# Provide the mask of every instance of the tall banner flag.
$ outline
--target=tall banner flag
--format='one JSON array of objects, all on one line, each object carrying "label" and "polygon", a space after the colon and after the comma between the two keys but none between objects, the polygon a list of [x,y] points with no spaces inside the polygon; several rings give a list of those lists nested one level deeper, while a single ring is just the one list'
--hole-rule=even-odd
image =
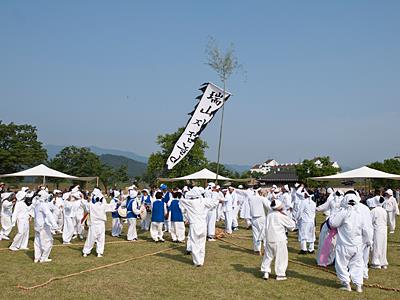
[{"label": "tall banner flag", "polygon": [[183,159],[193,146],[196,140],[207,125],[213,118],[217,111],[221,108],[231,95],[229,92],[225,91],[225,100],[223,102],[224,95],[224,91],[220,88],[212,83],[205,83],[199,89],[204,93],[195,99],[199,99],[199,103],[195,107],[194,111],[190,113],[191,117],[188,122],[184,131],[176,143],[167,161],[167,166],[169,170],[171,169]]}]

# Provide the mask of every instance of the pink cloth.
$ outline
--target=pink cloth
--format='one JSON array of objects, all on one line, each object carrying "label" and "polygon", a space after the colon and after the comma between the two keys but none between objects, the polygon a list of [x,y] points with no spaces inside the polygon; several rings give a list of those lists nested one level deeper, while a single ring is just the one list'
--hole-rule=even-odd
[{"label": "pink cloth", "polygon": [[328,261],[332,247],[332,241],[334,237],[337,233],[337,229],[335,228],[331,229],[330,228],[329,232],[324,241],[322,249],[320,253],[320,256],[319,261],[321,266],[325,266],[325,268],[328,264]]}]

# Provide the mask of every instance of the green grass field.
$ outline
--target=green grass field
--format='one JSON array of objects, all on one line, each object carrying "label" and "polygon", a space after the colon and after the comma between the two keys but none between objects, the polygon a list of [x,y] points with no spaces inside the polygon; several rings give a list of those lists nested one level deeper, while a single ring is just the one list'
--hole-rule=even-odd
[{"label": "green grass field", "polygon": [[[192,264],[191,256],[184,255],[185,246],[167,242],[162,244],[151,242],[148,232],[139,232],[140,242],[127,243],[114,243],[123,239],[111,238],[110,231],[110,217],[107,225],[105,255],[102,259],[92,255],[84,259],[81,255],[83,241],[73,240],[74,245],[63,246],[60,235],[56,236],[51,256],[53,262],[46,264],[33,264],[33,232],[31,236],[28,251],[12,252],[4,248],[9,247],[10,241],[0,241],[0,299],[114,299],[123,297],[132,299],[264,299],[400,299],[400,293],[386,291],[374,288],[365,288],[363,294],[351,293],[339,291],[336,276],[323,271],[289,262],[287,281],[263,280],[260,270],[261,257],[254,255],[251,250],[250,230],[241,229],[225,240],[242,246],[237,247],[221,241],[207,242],[205,266],[196,269]],[[370,270],[370,278],[367,283],[376,283],[384,286],[400,288],[400,249],[398,229],[395,234],[389,236],[388,250],[389,270]],[[65,275],[167,249],[172,247],[178,247],[172,250],[91,272],[52,282],[45,287],[27,291],[19,289],[17,285],[32,286],[42,283],[53,277]],[[289,258],[294,261],[302,262],[310,266],[315,266],[315,260],[313,255],[301,256],[297,254],[299,249],[295,233],[289,233]],[[320,214],[318,218],[318,228],[323,218]],[[170,234],[166,234],[167,241]]]}]

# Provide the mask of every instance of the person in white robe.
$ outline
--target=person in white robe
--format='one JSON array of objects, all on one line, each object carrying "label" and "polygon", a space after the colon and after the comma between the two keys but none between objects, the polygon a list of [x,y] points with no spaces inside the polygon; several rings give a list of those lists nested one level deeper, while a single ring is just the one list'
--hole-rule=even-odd
[{"label": "person in white robe", "polygon": [[[240,218],[245,220],[246,224],[246,229],[251,229],[251,219],[249,201],[248,203],[249,198],[248,197],[241,194],[236,193],[238,200],[240,204]],[[243,185],[239,185],[238,189],[243,189]]]},{"label": "person in white robe", "polygon": [[330,229],[328,221],[329,217],[339,211],[341,203],[343,199],[343,193],[340,189],[335,192],[330,188],[328,188],[328,197],[325,203],[322,204],[316,208],[316,211],[323,212],[327,216],[326,221],[322,224],[319,237],[318,250],[316,258],[317,264],[325,267],[329,265],[333,264],[335,256],[335,248],[337,236],[332,231],[331,233],[332,237],[329,252],[327,259],[323,259],[324,261],[321,260],[321,256],[323,247],[325,242],[329,235],[330,231],[335,229]]},{"label": "person in white robe", "polygon": [[84,238],[84,226],[82,222],[81,221],[84,216],[84,207],[85,197],[80,190],[80,186],[79,185],[74,187],[71,191],[71,197],[75,200],[73,201],[74,217],[73,221],[74,225],[74,234],[72,238],[73,239],[80,238],[82,241]]},{"label": "person in white robe", "polygon": [[13,227],[12,222],[12,218],[13,208],[16,201],[15,196],[15,194],[10,192],[6,192],[1,194],[1,221],[0,240],[4,239],[5,240],[9,240],[9,235]]},{"label": "person in white robe", "polygon": [[366,201],[367,206],[372,209],[373,208],[377,207],[378,203],[379,205],[379,199],[380,201],[381,194],[380,190],[376,190],[375,193],[374,197],[368,198]]},{"label": "person in white robe", "polygon": [[[215,241],[215,233],[217,214],[217,209],[218,208],[214,207],[210,209],[209,209],[207,213],[207,240],[210,241]],[[207,188],[205,192],[205,197],[208,198],[212,198],[217,199],[222,201],[223,199],[224,198],[219,199],[220,195],[218,191],[217,190],[217,186],[213,183],[209,183]]]},{"label": "person in white robe", "polygon": [[262,190],[258,190],[254,191],[252,190],[244,191],[236,189],[237,193],[242,195],[248,197],[248,200],[250,209],[250,213],[252,220],[252,232],[253,246],[253,250],[256,255],[262,255],[262,245],[265,239],[265,224],[266,210],[270,210],[270,203],[268,199],[260,195],[261,191]]},{"label": "person in white robe", "polygon": [[370,233],[366,230],[362,214],[357,206],[360,199],[355,193],[354,191],[348,191],[345,195],[343,202],[343,207],[341,207],[340,211],[329,218],[329,222],[330,226],[338,229],[338,235],[336,247],[335,262],[335,267],[338,278],[343,286],[340,289],[347,291],[351,291],[350,281],[352,281],[356,286],[356,292],[362,292],[364,263],[363,258],[363,240],[372,241],[372,236],[369,236]]},{"label": "person in white robe", "polygon": [[62,192],[59,190],[55,189],[53,192],[54,197],[53,200],[53,201],[55,208],[53,212],[54,217],[58,225],[58,227],[56,231],[56,233],[62,233],[63,225],[63,208],[64,202],[62,196]]},{"label": "person in white robe", "polygon": [[71,241],[74,233],[75,211],[75,207],[73,198],[71,196],[71,192],[68,192],[63,194],[63,198],[64,202],[63,211],[64,220],[63,227],[63,231],[62,236],[63,240],[63,244],[71,244]]},{"label": "person in white robe", "polygon": [[115,237],[119,237],[121,235],[123,227],[120,216],[118,213],[118,208],[120,207],[121,203],[120,196],[120,192],[114,189],[113,193],[113,197],[110,202],[111,203],[115,205],[115,209],[112,213],[112,225],[111,236]]},{"label": "person in white robe", "polygon": [[284,185],[281,190],[281,194],[279,195],[278,199],[283,205],[283,213],[290,218],[292,218],[292,213],[293,207],[292,198],[289,192],[290,192],[290,189],[288,185]]},{"label": "person in white robe", "polygon": [[372,222],[374,230],[373,239],[373,244],[371,256],[371,268],[380,269],[387,269],[388,264],[387,257],[387,218],[388,216],[386,211],[383,207],[385,200],[382,196],[377,206],[371,210],[371,214]]},{"label": "person in white robe", "polygon": [[[223,221],[225,221],[225,218],[224,213],[222,208],[223,206],[223,202],[219,202],[216,209],[217,217],[216,222]],[[225,196],[221,189],[222,188],[218,185],[216,185],[216,190],[219,196],[218,197],[219,199],[223,199]]]},{"label": "person in white robe", "polygon": [[[373,227],[371,214],[370,210],[367,205],[364,204],[360,202],[357,205],[358,210],[361,212],[363,220],[364,228],[364,230],[369,233],[363,236],[363,260],[364,264],[363,275],[364,279],[368,279],[369,277],[368,267],[370,255],[371,246],[373,242]],[[361,200],[360,196],[359,196],[358,192],[356,192],[356,196]]]},{"label": "person in white robe", "polygon": [[389,233],[392,234],[394,233],[396,225],[396,216],[400,215],[399,207],[397,202],[395,198],[393,196],[393,190],[389,189],[385,191],[385,196],[384,194],[385,199],[385,203],[384,207],[387,212],[388,216]]},{"label": "person in white robe", "polygon": [[89,226],[87,237],[82,251],[83,253],[83,258],[90,254],[90,253],[96,243],[96,249],[97,257],[102,257],[104,253],[105,239],[105,223],[107,220],[106,212],[110,212],[114,211],[116,206],[115,202],[110,202],[108,205],[105,200],[103,195],[100,190],[96,190],[96,192],[92,194],[92,199],[88,202],[84,202],[84,210],[89,214],[89,218],[88,222]]},{"label": "person in white robe", "polygon": [[224,190],[225,196],[222,203],[222,211],[224,212],[225,224],[225,232],[228,234],[232,234],[233,211],[233,201],[234,201],[231,193],[232,189],[228,189],[230,190]]},{"label": "person in white robe", "polygon": [[266,218],[265,234],[266,238],[266,243],[265,250],[261,266],[261,270],[264,274],[263,278],[268,279],[271,272],[271,264],[275,258],[275,272],[277,280],[286,280],[286,271],[288,264],[288,255],[286,231],[292,231],[295,227],[295,222],[283,212],[284,208],[284,204],[278,200],[272,200],[270,207],[273,209],[268,214]]},{"label": "person in white robe", "polygon": [[30,205],[32,200],[26,198],[26,193],[20,190],[16,195],[16,201],[17,199],[12,217],[12,224],[13,226],[17,225],[17,233],[14,238],[13,242],[9,248],[12,251],[24,250],[28,250],[29,230],[29,224],[31,209]]},{"label": "person in white robe", "polygon": [[199,187],[195,187],[186,193],[185,198],[181,199],[180,203],[186,212],[189,224],[189,231],[187,243],[187,251],[191,253],[194,265],[198,267],[203,266],[205,257],[205,248],[207,232],[207,224],[206,219],[208,210],[218,205],[219,201],[215,198],[203,198],[204,189]]},{"label": "person in white robe", "polygon": [[300,243],[300,247],[301,249],[299,253],[300,254],[314,253],[315,231],[315,217],[316,205],[311,196],[304,187],[296,192],[299,199],[298,209],[296,213],[296,217],[298,229],[298,239]]},{"label": "person in white robe", "polygon": [[240,207],[241,203],[240,204],[240,199],[237,193],[236,194],[236,189],[232,187],[229,187],[229,193],[231,194],[232,200],[232,230],[234,231],[238,231],[239,229],[239,224],[238,220]]},{"label": "person in white robe", "polygon": [[34,262],[37,263],[37,262],[44,263],[53,261],[49,257],[51,251],[53,246],[53,237],[51,231],[57,228],[57,224],[48,206],[47,202],[49,195],[45,190],[41,190],[38,194],[37,200],[38,200],[37,204],[34,209],[34,228],[35,232],[34,245]]}]

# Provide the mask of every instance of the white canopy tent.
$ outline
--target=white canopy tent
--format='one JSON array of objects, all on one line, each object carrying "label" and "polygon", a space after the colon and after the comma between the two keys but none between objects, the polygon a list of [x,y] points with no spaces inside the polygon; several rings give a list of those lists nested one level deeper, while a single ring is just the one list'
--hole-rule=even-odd
[{"label": "white canopy tent", "polygon": [[[205,168],[202,170],[186,176],[175,178],[159,178],[159,181],[166,182],[178,181],[185,180],[216,180],[217,176],[217,174]],[[225,181],[235,181],[235,179],[231,179],[220,175],[218,175],[218,180]]]},{"label": "white canopy tent", "polygon": [[367,167],[368,166],[363,166],[363,167],[345,172],[327,176],[319,177],[313,177],[309,179],[320,181],[342,180],[351,179],[357,180],[358,179],[387,179],[400,180],[400,175],[392,174],[381,171]]},{"label": "white canopy tent", "polygon": [[47,183],[46,182],[46,177],[61,178],[75,180],[83,180],[85,181],[89,179],[93,179],[97,177],[95,177],[79,178],[81,177],[72,176],[61,172],[50,168],[42,164],[41,164],[37,166],[26,170],[14,173],[0,175],[0,177],[43,177],[43,184]]}]

